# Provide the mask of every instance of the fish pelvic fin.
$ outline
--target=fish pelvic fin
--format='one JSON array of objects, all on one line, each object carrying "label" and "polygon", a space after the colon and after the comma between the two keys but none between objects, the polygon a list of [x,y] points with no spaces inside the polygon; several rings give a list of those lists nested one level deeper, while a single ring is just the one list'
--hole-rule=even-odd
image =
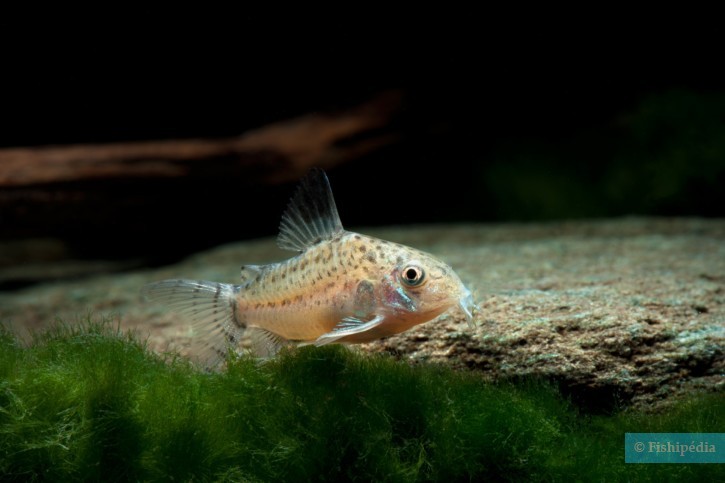
[{"label": "fish pelvic fin", "polygon": [[305,178],[303,178],[282,217],[277,243],[280,248],[300,253],[322,241],[333,239],[344,231],[339,217],[329,181],[324,171],[318,168],[313,168]]},{"label": "fish pelvic fin", "polygon": [[235,296],[240,290],[241,286],[205,281],[173,279],[156,282],[144,286],[140,292],[148,300],[161,302],[174,311],[191,322],[192,331],[191,342],[192,348],[201,362],[210,367],[215,367],[225,360],[229,349],[236,350],[246,330],[246,323],[236,316]]},{"label": "fish pelvic fin", "polygon": [[267,358],[274,357],[284,347],[291,346],[295,344],[275,333],[259,327],[250,326],[247,330],[248,335],[252,353],[258,357],[263,358]]}]

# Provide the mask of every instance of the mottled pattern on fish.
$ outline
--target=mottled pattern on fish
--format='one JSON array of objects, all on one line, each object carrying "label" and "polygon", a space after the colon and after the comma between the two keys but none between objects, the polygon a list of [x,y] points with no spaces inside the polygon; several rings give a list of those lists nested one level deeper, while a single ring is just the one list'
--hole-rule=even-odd
[{"label": "mottled pattern on fish", "polygon": [[281,247],[300,252],[297,256],[282,262],[262,266],[250,265],[242,266],[242,282],[239,286],[202,281],[168,280],[145,286],[144,293],[150,298],[158,298],[192,319],[197,341],[205,346],[201,357],[211,360],[223,356],[228,345],[236,349],[242,337],[251,337],[252,349],[261,356],[273,355],[282,346],[294,343],[359,343],[402,332],[417,324],[431,320],[456,305],[462,307],[470,322],[473,303],[470,294],[450,267],[433,256],[409,247],[343,230],[327,179],[322,170],[314,170],[303,181],[283,217],[278,242]]},{"label": "mottled pattern on fish", "polygon": [[[261,271],[246,289],[237,294],[237,311],[248,325],[263,327],[289,340],[311,341],[332,330],[346,316],[369,317],[374,315],[377,302],[395,296],[390,292],[390,274],[395,273],[395,267],[405,261],[419,258],[420,254],[404,246],[346,231],[339,239],[315,246],[301,255]],[[404,330],[426,317],[433,317],[430,311],[421,310],[410,314],[398,324],[385,330],[357,338],[356,342],[374,339]],[[441,264],[434,268],[434,275],[439,276],[447,275],[448,269]],[[302,320],[310,321],[303,324]]]}]

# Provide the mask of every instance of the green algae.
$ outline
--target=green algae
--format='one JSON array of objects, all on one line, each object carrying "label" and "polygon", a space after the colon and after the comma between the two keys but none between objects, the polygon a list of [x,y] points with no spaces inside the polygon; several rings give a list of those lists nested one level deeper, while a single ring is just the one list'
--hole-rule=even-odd
[{"label": "green algae", "polygon": [[209,373],[172,354],[161,356],[149,352],[141,342],[106,323],[85,322],[77,325],[60,325],[36,338],[25,348],[8,332],[0,334],[0,475],[17,480],[191,481],[304,481],[308,480],[425,481],[488,479],[507,481],[559,481],[575,477],[583,481],[621,481],[716,480],[718,465],[624,465],[624,432],[723,432],[723,394],[711,394],[672,405],[668,410],[653,414],[624,411],[608,416],[594,416],[568,402],[552,385],[531,379],[494,384],[473,373],[456,372],[441,366],[423,364],[414,366],[383,356],[364,355],[339,346],[303,348],[283,353],[273,361],[261,362],[245,357],[231,358],[225,371]]}]

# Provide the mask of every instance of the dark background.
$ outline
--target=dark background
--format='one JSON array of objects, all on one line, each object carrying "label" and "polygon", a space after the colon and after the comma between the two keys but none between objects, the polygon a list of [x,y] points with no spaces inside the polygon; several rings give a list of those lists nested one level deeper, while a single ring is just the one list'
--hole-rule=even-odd
[{"label": "dark background", "polygon": [[[544,42],[535,34],[517,43],[514,36],[490,34],[437,42],[441,32],[425,28],[401,43],[387,43],[369,31],[338,28],[318,44],[304,42],[304,27],[282,39],[256,24],[257,17],[242,18],[235,31],[223,25],[215,35],[183,27],[151,40],[147,29],[116,27],[105,33],[103,26],[74,40],[18,52],[0,81],[3,118],[0,147],[32,146],[234,136],[255,128],[310,113],[343,110],[390,91],[400,96],[400,106],[382,130],[394,134],[394,142],[328,171],[343,222],[347,227],[423,223],[535,221],[625,216],[629,215],[725,217],[725,78],[678,64],[689,51],[668,45],[638,47],[579,46],[574,37],[563,43]],[[19,227],[18,212],[7,211],[0,235],[4,241],[44,238],[62,240],[68,258],[140,259],[147,263],[166,263],[203,248],[230,241],[273,235],[294,184],[248,184],[242,172],[155,185],[141,179],[101,183],[89,189],[104,194],[72,212],[45,206],[40,214],[32,209]],[[356,48],[334,47],[345,34],[363,41]],[[100,32],[113,43],[94,41]]]}]

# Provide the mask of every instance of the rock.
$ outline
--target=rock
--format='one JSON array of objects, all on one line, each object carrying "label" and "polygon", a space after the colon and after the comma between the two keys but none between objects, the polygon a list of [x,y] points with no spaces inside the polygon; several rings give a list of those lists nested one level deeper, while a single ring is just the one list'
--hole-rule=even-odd
[{"label": "rock", "polygon": [[[607,411],[625,405],[650,406],[697,390],[722,390],[724,384],[725,298],[725,220],[682,219],[631,219],[585,222],[444,226],[359,231],[432,252],[451,264],[476,295],[481,307],[472,332],[457,311],[397,336],[360,347],[372,353],[388,352],[405,361],[439,363],[462,369],[479,371],[492,379],[514,379],[526,376],[544,376],[557,382],[576,401],[591,409]],[[0,295],[0,317],[20,333],[46,326],[58,316],[69,322],[88,311],[116,314],[122,327],[139,331],[155,350],[187,347],[188,326],[160,307],[142,303],[137,291],[144,283],[165,278],[182,277],[234,282],[241,263],[260,263],[284,259],[288,254],[277,250],[272,239],[230,244],[194,256],[177,265],[62,283],[46,284]]]}]

